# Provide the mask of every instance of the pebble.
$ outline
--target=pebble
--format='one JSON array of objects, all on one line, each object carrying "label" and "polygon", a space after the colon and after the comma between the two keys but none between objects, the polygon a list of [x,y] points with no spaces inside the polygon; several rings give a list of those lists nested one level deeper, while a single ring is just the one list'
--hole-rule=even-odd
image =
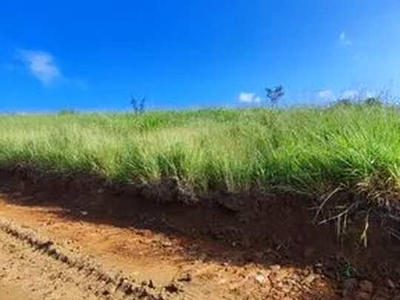
[{"label": "pebble", "polygon": [[262,274],[258,274],[253,278],[260,284],[261,284],[265,283],[266,279],[266,277]]},{"label": "pebble", "polygon": [[281,268],[281,266],[279,265],[273,265],[269,267],[271,268],[269,269],[276,271],[276,270],[280,270]]},{"label": "pebble", "polygon": [[311,284],[316,278],[317,277],[313,274],[309,274],[306,278],[304,278],[303,282],[307,284]]},{"label": "pebble", "polygon": [[162,246],[166,248],[167,247],[171,247],[172,245],[173,244],[169,241],[164,241],[163,243],[162,241]]}]

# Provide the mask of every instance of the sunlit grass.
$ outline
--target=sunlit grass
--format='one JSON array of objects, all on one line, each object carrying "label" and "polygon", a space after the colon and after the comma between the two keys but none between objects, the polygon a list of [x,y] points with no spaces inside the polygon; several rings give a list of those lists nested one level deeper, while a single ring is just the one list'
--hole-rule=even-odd
[{"label": "sunlit grass", "polygon": [[376,188],[376,179],[381,180],[384,187],[388,181],[395,190],[400,178],[400,111],[394,107],[358,105],[348,105],[329,108],[309,108],[278,110],[256,109],[208,109],[195,111],[151,112],[139,115],[124,113],[29,115],[9,115],[0,117],[0,164],[6,166],[18,163],[30,163],[44,171],[74,172],[78,171],[99,175],[113,181],[133,183],[156,183],[162,178],[172,177],[199,193],[204,193],[210,190],[244,191],[255,188],[288,191],[320,195],[341,186],[345,189],[368,191]]}]

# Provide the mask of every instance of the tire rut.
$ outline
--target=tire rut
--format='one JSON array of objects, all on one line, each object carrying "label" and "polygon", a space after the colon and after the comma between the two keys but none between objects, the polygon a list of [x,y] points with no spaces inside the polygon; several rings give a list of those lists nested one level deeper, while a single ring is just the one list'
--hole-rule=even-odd
[{"label": "tire rut", "polygon": [[64,299],[104,299],[108,300],[131,299],[167,299],[178,298],[178,295],[169,295],[164,287],[147,286],[139,284],[119,271],[107,271],[99,264],[91,258],[83,256],[40,235],[32,229],[21,227],[6,219],[0,217],[0,297],[12,300],[20,299],[22,292],[24,299],[49,299],[53,300]]}]

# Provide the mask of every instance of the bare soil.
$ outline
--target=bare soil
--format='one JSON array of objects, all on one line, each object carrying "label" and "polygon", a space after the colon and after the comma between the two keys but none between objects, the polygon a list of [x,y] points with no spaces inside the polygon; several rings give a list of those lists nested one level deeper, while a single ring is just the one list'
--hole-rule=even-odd
[{"label": "bare soil", "polygon": [[[358,241],[363,224],[355,219],[352,229],[341,241],[337,239],[334,223],[317,227],[312,221],[315,211],[310,210],[312,203],[307,199],[270,195],[247,195],[246,201],[233,199],[228,195],[213,203],[187,206],[180,203],[158,203],[123,191],[108,189],[83,179],[63,179],[51,177],[28,177],[0,171],[0,217],[18,228],[27,227],[67,253],[73,253],[94,263],[101,274],[116,274],[132,283],[131,288],[144,293],[149,297],[164,299],[340,299],[394,299],[399,293],[400,278],[399,245],[397,241],[387,236],[379,225],[371,221],[368,238],[369,245],[366,249]],[[0,234],[0,299],[92,299],[128,297],[115,287],[107,291],[107,284],[86,279],[86,273],[39,250],[27,240],[3,230]],[[132,293],[130,299],[139,299],[138,293]],[[54,279],[52,275],[60,273],[60,277]]]}]

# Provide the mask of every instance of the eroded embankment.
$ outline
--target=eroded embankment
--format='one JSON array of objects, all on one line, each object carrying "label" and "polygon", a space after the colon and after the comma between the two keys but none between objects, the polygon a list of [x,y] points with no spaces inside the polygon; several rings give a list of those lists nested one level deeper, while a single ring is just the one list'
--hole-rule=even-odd
[{"label": "eroded embankment", "polygon": [[[52,212],[59,219],[75,222],[84,222],[100,226],[104,225],[120,228],[133,228],[176,238],[179,242],[179,260],[183,269],[201,257],[208,262],[196,266],[197,270],[211,269],[192,287],[197,290],[206,282],[211,273],[221,274],[222,270],[231,269],[240,275],[241,280],[235,279],[238,290],[220,289],[217,295],[227,298],[245,298],[246,291],[242,291],[251,277],[255,284],[247,288],[256,290],[249,299],[265,298],[266,294],[272,298],[291,294],[292,299],[316,297],[329,298],[352,292],[388,297],[396,293],[400,277],[398,258],[400,253],[397,241],[387,233],[387,225],[372,216],[368,219],[368,248],[364,247],[365,239],[359,240],[365,229],[366,214],[347,216],[347,231],[343,230],[343,220],[338,219],[341,223],[340,240],[337,235],[337,223],[331,222],[317,226],[313,221],[315,211],[311,200],[284,196],[252,194],[240,199],[229,195],[198,205],[187,206],[180,203],[158,203],[141,197],[124,189],[107,188],[95,181],[83,178],[48,176],[39,176],[27,173],[1,172],[2,190],[9,202],[28,207],[57,207],[62,209]],[[152,255],[156,261],[163,252],[163,262],[176,242],[162,241],[156,250],[145,254]],[[124,244],[119,250],[122,256],[128,254],[131,246]],[[325,278],[331,288],[322,288],[319,279]],[[199,300],[209,292],[195,293]],[[224,280],[232,279],[231,274],[225,278],[218,278],[224,286]],[[218,290],[215,285],[209,285],[209,290]],[[267,277],[269,289],[265,289],[266,283],[262,282]],[[317,294],[310,295],[310,286]],[[286,271],[284,277],[277,269]],[[315,284],[311,287],[306,278]]]}]

